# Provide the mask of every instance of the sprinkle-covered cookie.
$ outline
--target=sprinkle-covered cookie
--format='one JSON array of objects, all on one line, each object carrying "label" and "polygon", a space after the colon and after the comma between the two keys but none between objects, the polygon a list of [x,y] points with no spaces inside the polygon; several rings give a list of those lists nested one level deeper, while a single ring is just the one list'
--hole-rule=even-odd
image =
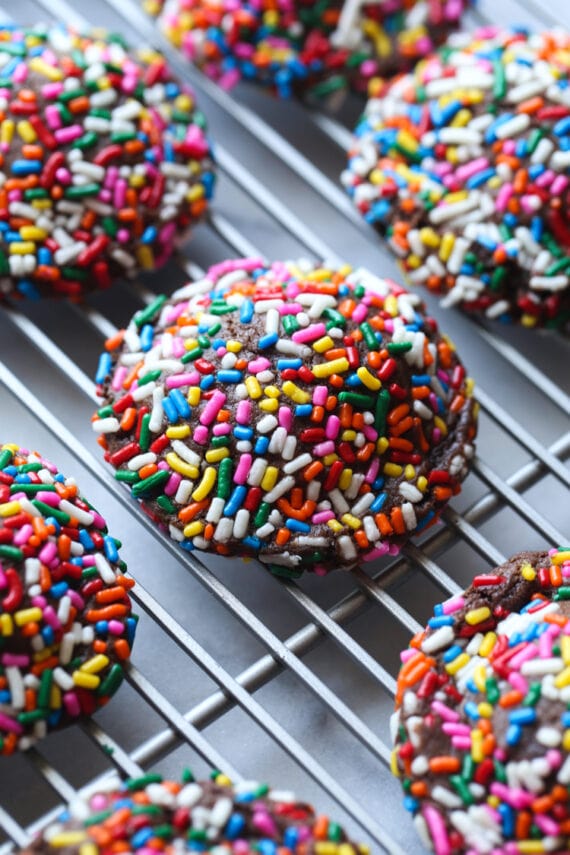
[{"label": "sprinkle-covered cookie", "polygon": [[492,571],[477,576],[468,590],[436,607],[426,629],[413,638],[409,649],[402,654],[393,726],[396,743],[392,764],[404,787],[406,804],[424,841],[439,855],[502,853],[506,855],[570,851],[570,608],[570,548],[563,547],[545,552],[522,552]]},{"label": "sprinkle-covered cookie", "polygon": [[214,184],[213,164],[203,116],[197,109],[193,92],[173,79],[162,56],[151,49],[129,53],[120,36],[81,35],[63,27],[24,29],[2,24],[0,34],[0,297],[66,296],[77,299],[90,290],[107,288],[114,277],[127,276],[161,265],[169,256],[178,237],[203,215]]},{"label": "sprinkle-covered cookie", "polygon": [[439,53],[421,62],[413,72],[378,90],[377,97],[371,97],[357,131],[342,180],[365,219],[385,235],[412,282],[445,294],[443,305],[455,305],[506,321],[517,321],[528,327],[543,325],[566,330],[570,322],[570,224],[568,220],[568,196],[570,181],[570,37],[560,31],[530,35],[523,31],[504,32],[489,28],[470,35],[454,35]]},{"label": "sprinkle-covered cookie", "polygon": [[147,0],[145,7],[153,14],[160,13],[160,25],[165,33],[188,57],[225,88],[233,86],[240,79],[253,80],[284,98],[305,93],[319,99],[349,88],[364,92],[371,78],[377,75],[388,75],[408,68],[444,41],[447,34],[456,27],[469,0],[388,0],[366,4],[359,0],[316,2],[312,0],[255,0],[245,3],[232,0],[169,0],[165,4],[159,0]]},{"label": "sprinkle-covered cookie", "polygon": [[252,852],[268,855],[369,855],[368,845],[351,843],[341,826],[324,815],[316,815],[312,806],[297,801],[292,793],[251,782],[232,783],[224,774],[214,772],[210,780],[195,782],[191,773],[185,772],[180,782],[165,780],[158,774],[150,773],[141,778],[128,780],[120,787],[99,792],[89,798],[76,800],[23,851],[20,855],[53,855],[64,852],[68,855],[110,855],[117,852],[163,853],[173,855],[188,852],[201,852],[213,855],[247,855]]},{"label": "sprinkle-covered cookie", "polygon": [[204,279],[182,288],[169,300],[163,296],[133,318],[127,330],[108,343],[96,377],[104,401],[92,422],[118,478],[183,548],[257,557],[279,574],[298,575],[306,568],[322,574],[336,567],[347,568],[391,551],[435,519],[467,473],[476,430],[471,385],[450,341],[439,333],[435,321],[425,315],[419,297],[364,270],[314,268],[310,263],[274,263],[269,267],[256,258],[223,262],[211,268]]},{"label": "sprinkle-covered cookie", "polygon": [[126,568],[118,554],[119,541],[109,535],[104,519],[81,495],[73,478],[67,478],[42,457],[13,444],[0,445],[0,755],[27,749],[49,731],[71,723],[103,706],[122,683],[123,665],[129,658],[137,621],[127,593],[134,583],[124,575]]}]

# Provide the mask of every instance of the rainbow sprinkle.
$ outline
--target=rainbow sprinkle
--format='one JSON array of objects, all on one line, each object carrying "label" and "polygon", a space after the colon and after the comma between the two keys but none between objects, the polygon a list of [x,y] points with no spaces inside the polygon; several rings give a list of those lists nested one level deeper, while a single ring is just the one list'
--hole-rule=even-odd
[{"label": "rainbow sprinkle", "polygon": [[89,290],[108,288],[115,276],[128,276],[163,264],[171,252],[176,238],[204,214],[214,183],[213,163],[202,114],[197,110],[193,93],[172,79],[162,55],[150,50],[129,54],[120,36],[84,36],[60,26],[49,29],[23,29],[2,24],[0,30],[0,297],[66,296],[77,299]]},{"label": "rainbow sprinkle", "polygon": [[570,851],[570,615],[566,604],[570,597],[570,546],[539,553],[520,553],[495,570],[477,576],[468,591],[436,607],[426,629],[414,637],[408,650],[403,653],[393,723],[394,739],[393,772],[400,777],[405,793],[405,802],[425,843],[441,855],[489,853],[511,855]]},{"label": "rainbow sprinkle", "polygon": [[97,711],[116,691],[123,680],[123,665],[129,658],[138,618],[132,614],[128,592],[134,583],[124,575],[127,566],[118,557],[119,542],[108,534],[104,519],[79,493],[73,478],[66,478],[41,456],[9,443],[0,446],[0,671],[0,755],[29,748],[46,733]]},{"label": "rainbow sprinkle", "polygon": [[471,35],[455,35],[441,52],[420,63],[413,72],[380,89],[370,100],[358,128],[342,180],[364,218],[384,234],[412,282],[446,294],[442,305],[456,305],[504,321],[516,321],[527,327],[543,325],[558,329],[567,328],[570,318],[570,228],[566,213],[570,179],[570,38],[561,31],[531,35],[523,31],[504,32],[489,27]]},{"label": "rainbow sprinkle", "polygon": [[255,81],[282,97],[304,94],[321,99],[350,88],[365,93],[369,80],[376,75],[388,75],[409,67],[444,41],[449,31],[457,27],[462,13],[471,0],[384,0],[380,3],[364,3],[360,0],[321,2],[314,0],[255,0],[245,3],[234,0],[170,0],[165,4],[159,0],[147,0],[145,7],[151,14],[160,15],[160,25],[167,36],[185,55],[225,88],[230,88],[241,79]]},{"label": "rainbow sprinkle", "polygon": [[209,780],[197,782],[187,770],[179,782],[164,779],[160,774],[150,773],[136,779],[127,780],[118,788],[115,780],[106,790],[72,804],[23,851],[27,854],[64,852],[68,855],[114,855],[118,852],[131,852],[140,855],[175,855],[186,852],[209,853],[213,855],[310,855],[370,855],[368,846],[350,842],[341,826],[324,815],[317,816],[310,805],[296,801],[293,793],[269,789],[267,785],[250,782],[232,783],[225,775],[215,771]]},{"label": "rainbow sprinkle", "polygon": [[471,395],[472,385],[450,342],[439,334],[435,321],[424,315],[421,301],[396,284],[363,270],[314,268],[310,263],[275,263],[268,268],[261,259],[228,260],[211,268],[204,279],[181,288],[169,301],[164,295],[134,317],[126,331],[109,341],[95,377],[104,401],[92,422],[118,478],[183,548],[255,556],[280,575],[299,576],[305,568],[320,573],[398,551],[398,546],[431,522],[453,494],[458,492],[473,453],[476,408]]}]

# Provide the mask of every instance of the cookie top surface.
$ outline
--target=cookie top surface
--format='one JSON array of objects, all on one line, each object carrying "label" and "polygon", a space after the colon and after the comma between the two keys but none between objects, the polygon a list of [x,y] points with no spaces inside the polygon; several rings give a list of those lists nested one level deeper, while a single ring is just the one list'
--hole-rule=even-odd
[{"label": "cookie top surface", "polygon": [[241,79],[257,81],[282,97],[305,93],[317,98],[327,97],[347,88],[365,92],[369,80],[376,75],[387,75],[410,67],[444,40],[448,32],[455,28],[469,0],[416,0],[364,3],[359,0],[325,2],[286,0],[246,3],[229,0],[169,0],[165,4],[151,0],[144,5],[154,14],[160,13],[160,25],[164,32],[186,55],[227,89]]},{"label": "cookie top surface", "polygon": [[87,850],[103,855],[116,852],[120,843],[122,851],[155,851],[155,843],[167,855],[189,851],[209,852],[213,855],[244,855],[253,851],[273,855],[369,855],[367,845],[352,843],[341,826],[324,815],[317,816],[312,806],[297,801],[292,793],[270,789],[267,785],[245,782],[233,785],[227,777],[217,772],[210,780],[195,782],[190,773],[185,773],[181,782],[165,780],[159,775],[150,773],[142,778],[127,780],[120,788],[97,793],[89,798],[77,801],[37,837],[24,852],[28,855],[32,853],[62,853],[66,855],[77,855]]},{"label": "cookie top surface", "polygon": [[437,854],[478,853],[566,852],[570,847],[570,811],[567,804],[570,779],[570,634],[570,548],[561,548],[547,552],[522,552],[489,573],[478,575],[468,590],[437,607],[425,631],[417,635],[402,656],[403,663],[398,680],[397,707],[393,722],[395,739],[394,768],[406,791],[405,801],[424,840],[430,840]]},{"label": "cookie top surface", "polygon": [[119,541],[109,535],[104,519],[81,495],[74,480],[64,476],[42,456],[10,444],[0,445],[0,755],[28,748],[49,731],[68,724],[104,705],[122,682],[124,662],[129,658],[137,620],[132,614],[128,592],[134,583],[124,575],[126,568],[118,555]]},{"label": "cookie top surface", "polygon": [[382,231],[412,281],[445,294],[443,305],[456,305],[505,321],[517,321],[528,327],[543,325],[568,330],[570,315],[570,225],[568,221],[568,190],[570,183],[570,38],[561,32],[530,35],[522,31],[505,32],[489,28],[473,34],[454,34],[440,52],[419,63],[415,70],[378,90],[378,96],[370,99],[358,127],[342,180],[365,219]]},{"label": "cookie top surface", "polygon": [[169,300],[163,296],[137,316],[102,356],[97,377],[104,403],[92,421],[119,480],[126,482],[151,515],[185,548],[256,557],[280,574],[299,575],[305,568],[321,573],[386,554],[428,524],[459,487],[474,451],[475,412],[470,383],[451,343],[438,332],[436,322],[425,315],[419,297],[364,270],[314,268],[310,263],[275,263],[269,268],[259,259],[237,259],[211,267],[204,280],[184,287]]},{"label": "cookie top surface", "polygon": [[203,116],[197,109],[193,92],[173,79],[162,55],[148,49],[130,53],[119,36],[82,35],[60,26],[49,29],[24,29],[0,25],[1,76],[0,81],[0,300],[4,297],[66,296],[77,299],[89,290],[108,288],[112,279],[159,266],[169,257],[177,239],[203,214],[214,184],[213,164]]}]

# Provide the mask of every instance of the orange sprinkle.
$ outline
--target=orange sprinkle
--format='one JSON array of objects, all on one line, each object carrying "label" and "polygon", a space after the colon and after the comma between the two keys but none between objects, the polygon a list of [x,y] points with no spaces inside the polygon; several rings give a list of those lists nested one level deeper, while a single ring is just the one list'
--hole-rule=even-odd
[{"label": "orange sprinkle", "polygon": [[430,758],[429,765],[430,771],[434,774],[454,774],[459,772],[461,768],[461,763],[458,757],[447,756],[441,756],[437,757]]}]

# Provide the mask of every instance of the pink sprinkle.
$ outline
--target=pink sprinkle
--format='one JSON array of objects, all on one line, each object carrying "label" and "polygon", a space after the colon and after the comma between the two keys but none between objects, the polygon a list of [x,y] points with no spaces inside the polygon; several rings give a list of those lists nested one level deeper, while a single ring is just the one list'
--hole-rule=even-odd
[{"label": "pink sprinkle", "polygon": [[442,726],[442,731],[447,734],[454,736],[470,736],[471,732],[470,726],[459,722],[446,721]]},{"label": "pink sprinkle", "polygon": [[278,308],[280,315],[295,315],[300,313],[304,308],[298,303],[290,303],[288,304],[284,304]]},{"label": "pink sprinkle", "polygon": [[563,175],[559,175],[552,184],[551,188],[551,192],[553,196],[558,196],[562,194],[566,189],[569,185],[570,181],[567,177]]},{"label": "pink sprinkle", "polygon": [[464,182],[477,173],[486,169],[489,165],[488,159],[484,157],[480,157],[466,164],[461,166],[456,170],[455,175],[458,180],[463,183]]},{"label": "pink sprinkle", "polygon": [[318,406],[324,406],[326,402],[328,395],[328,390],[326,386],[317,386],[313,393],[313,403]]},{"label": "pink sprinkle", "polygon": [[362,560],[365,562],[371,561],[376,559],[382,557],[391,552],[392,547],[385,543],[381,543],[373,549],[366,553],[362,556]]},{"label": "pink sprinkle", "polygon": [[459,750],[465,751],[470,750],[471,746],[471,736],[462,736],[458,735],[451,738],[451,743],[453,747]]},{"label": "pink sprinkle", "polygon": [[212,432],[214,436],[223,436],[231,433],[232,429],[230,423],[222,423],[215,425]]},{"label": "pink sprinkle", "polygon": [[33,529],[31,525],[26,524],[14,535],[13,539],[14,545],[19,546],[25,544],[33,534]]},{"label": "pink sprinkle", "polygon": [[535,814],[533,816],[533,820],[544,834],[554,836],[558,836],[560,828],[558,823],[545,814]]},{"label": "pink sprinkle", "polygon": [[7,715],[3,713],[0,713],[0,729],[8,732],[12,732],[18,735],[23,734],[23,728],[18,722]]},{"label": "pink sprinkle", "polygon": [[53,100],[57,98],[64,90],[64,86],[62,82],[52,82],[45,84],[42,88],[42,93],[44,97],[48,100]]},{"label": "pink sprinkle", "polygon": [[365,483],[373,483],[377,476],[379,470],[380,462],[380,457],[374,457],[369,467],[365,476]]},{"label": "pink sprinkle", "polygon": [[62,126],[62,121],[58,109],[53,105],[48,105],[45,109],[46,122],[50,129],[53,130],[60,129]]},{"label": "pink sprinkle", "polygon": [[227,396],[219,390],[215,390],[200,416],[200,423],[203,425],[210,425],[214,420],[226,401]]},{"label": "pink sprinkle", "polygon": [[194,432],[193,438],[196,443],[203,445],[208,442],[208,431],[205,426],[199,425]]},{"label": "pink sprinkle", "polygon": [[334,453],[335,449],[335,445],[333,441],[325,441],[327,442],[319,443],[313,447],[313,454],[317,457],[323,457],[329,454]]},{"label": "pink sprinkle", "polygon": [[168,496],[174,496],[183,477],[179,474],[174,472],[170,477],[166,483],[164,489],[164,493]]},{"label": "pink sprinkle", "polygon": [[[327,439],[332,440],[336,439],[338,435],[340,428],[341,423],[339,418],[335,415],[331,415],[327,420],[325,432]],[[379,460],[377,457],[377,461],[379,465]]]},{"label": "pink sprinkle", "polygon": [[67,712],[70,716],[75,717],[79,716],[81,711],[79,701],[75,692],[69,692],[63,694],[63,702]]},{"label": "pink sprinkle", "polygon": [[292,336],[292,340],[297,343],[306,343],[317,340],[319,338],[323,337],[326,333],[326,327],[324,323],[317,324],[313,324],[303,329],[297,330]]},{"label": "pink sprinkle", "polygon": [[199,381],[199,376],[197,372],[193,372],[191,373],[187,373],[169,376],[166,380],[166,387],[170,389],[173,388],[178,388],[182,386],[198,385]]},{"label": "pink sprinkle", "polygon": [[311,522],[315,525],[325,523],[330,520],[335,518],[335,514],[330,510],[326,510],[313,515],[311,518]]},{"label": "pink sprinkle", "polygon": [[252,820],[252,824],[263,834],[267,835],[269,837],[273,837],[279,833],[275,822],[267,812],[263,811],[264,812],[254,812]]},{"label": "pink sprinkle", "polygon": [[[524,695],[526,695],[528,691],[528,683],[525,679],[521,674],[516,672],[513,672],[509,674],[508,682],[512,685],[515,690],[520,691]],[[510,664],[512,665],[512,661]]]},{"label": "pink sprinkle", "polygon": [[2,664],[7,667],[13,667],[24,668],[28,666],[30,661],[29,656],[21,654],[21,655],[16,654],[4,653],[1,658]]},{"label": "pink sprinkle", "polygon": [[496,795],[512,807],[518,810],[523,809],[530,806],[534,800],[535,796],[519,788],[511,788],[495,780],[490,786],[490,790],[493,795]]},{"label": "pink sprinkle", "polygon": [[433,842],[436,855],[451,855],[451,847],[447,833],[445,823],[438,810],[430,805],[425,804],[422,809],[422,812],[430,833]]},{"label": "pink sprinkle", "polygon": [[58,129],[54,131],[54,135],[58,143],[63,144],[69,143],[82,136],[83,132],[82,126],[77,124]]},{"label": "pink sprinkle", "polygon": [[250,401],[246,400],[243,400],[238,403],[237,407],[236,416],[236,420],[238,424],[245,425],[249,424],[251,416],[251,412],[252,406]]},{"label": "pink sprinkle", "polygon": [[513,193],[513,187],[512,183],[505,183],[498,192],[495,204],[496,211],[503,212],[506,210],[508,203]]},{"label": "pink sprinkle", "polygon": [[121,635],[124,631],[124,625],[121,621],[115,620],[111,620],[108,624],[108,630],[111,634],[116,635]]},{"label": "pink sprinkle", "polygon": [[440,701],[434,700],[431,705],[431,710],[442,718],[446,722],[458,722],[461,716],[454,710]]},{"label": "pink sprinkle", "polygon": [[44,563],[47,564],[53,560],[57,555],[57,547],[55,543],[51,542],[47,542],[41,550],[38,555],[39,560]]},{"label": "pink sprinkle", "polygon": [[116,208],[120,209],[125,206],[125,202],[127,186],[125,179],[118,179],[115,185],[114,192],[114,204]]},{"label": "pink sprinkle", "polygon": [[283,406],[279,408],[278,414],[278,418],[279,426],[285,428],[288,432],[291,430],[293,423],[293,414],[291,409],[287,406]]},{"label": "pink sprinkle", "polygon": [[450,615],[463,608],[465,604],[465,600],[463,596],[457,595],[452,597],[446,601],[442,604],[442,610],[444,615]]},{"label": "pink sprinkle", "polygon": [[126,367],[122,366],[118,367],[113,376],[111,384],[113,391],[119,391],[121,388],[124,382],[128,372]]},{"label": "pink sprinkle", "polygon": [[58,507],[60,502],[60,498],[58,494],[54,492],[43,491],[39,491],[36,495],[36,499],[52,507]]},{"label": "pink sprinkle", "polygon": [[259,373],[267,369],[271,366],[271,361],[264,357],[259,357],[251,361],[248,365],[248,371],[253,374]]},{"label": "pink sprinkle", "polygon": [[364,321],[367,315],[368,310],[366,306],[361,301],[353,311],[352,316],[352,320],[356,323],[360,324]]},{"label": "pink sprinkle", "polygon": [[49,605],[44,608],[43,613],[43,618],[45,621],[52,629],[57,630],[61,628],[61,623],[55,611],[52,606]]},{"label": "pink sprinkle", "polygon": [[252,455],[247,453],[241,455],[240,459],[233,478],[234,482],[239,485],[244,485],[252,465]]}]

